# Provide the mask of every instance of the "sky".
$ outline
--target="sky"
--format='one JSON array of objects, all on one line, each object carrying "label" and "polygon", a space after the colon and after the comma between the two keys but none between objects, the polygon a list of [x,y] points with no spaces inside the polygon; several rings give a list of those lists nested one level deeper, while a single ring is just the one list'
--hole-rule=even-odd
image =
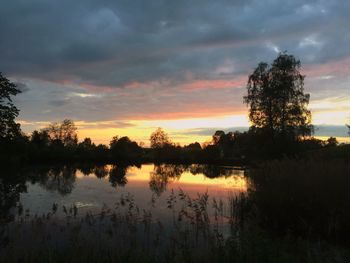
[{"label": "sky", "polygon": [[310,94],[310,108],[316,128],[316,135],[321,137],[336,136],[341,139],[348,135],[345,123],[349,122],[350,110],[350,1],[344,0],[263,0],[175,0],[73,0],[13,0],[2,2],[0,10],[0,71],[21,89],[22,93],[15,98],[15,102],[20,111],[18,119],[24,131],[28,132],[45,127],[48,123],[68,118],[74,120],[78,127],[80,140],[87,136],[97,143],[108,143],[114,135],[127,136],[137,141],[147,143],[151,132],[160,127],[167,131],[174,142],[184,144],[195,141],[204,142],[217,130],[245,130],[249,126],[247,106],[243,104],[248,76],[261,61],[272,62],[279,52],[286,51],[300,59],[302,66],[301,71],[305,76],[305,92]]}]

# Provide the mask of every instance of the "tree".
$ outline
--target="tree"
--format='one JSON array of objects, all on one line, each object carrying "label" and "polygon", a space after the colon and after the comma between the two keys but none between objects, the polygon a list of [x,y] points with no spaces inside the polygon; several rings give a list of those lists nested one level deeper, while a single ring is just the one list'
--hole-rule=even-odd
[{"label": "tree", "polygon": [[167,145],[170,145],[171,143],[167,133],[162,129],[161,128],[157,128],[151,135],[150,138],[151,148],[153,148],[157,149],[162,148]]},{"label": "tree", "polygon": [[307,108],[309,101],[309,94],[304,93],[304,77],[300,72],[301,63],[295,57],[284,52],[279,54],[270,66],[266,63],[261,62],[249,77],[247,85],[247,96],[244,97],[244,102],[250,107],[249,118],[255,128],[260,128],[265,129],[275,135],[291,135],[295,137],[310,135],[313,131],[311,123],[311,113]]},{"label": "tree", "polygon": [[113,158],[120,160],[128,161],[137,159],[141,157],[142,151],[142,150],[136,142],[132,141],[126,136],[119,138],[118,136],[114,136],[110,143],[110,149],[113,156]]},{"label": "tree", "polygon": [[109,146],[110,144],[110,149],[111,149],[115,148],[118,142],[119,138],[119,136],[114,136],[110,142]]},{"label": "tree", "polygon": [[59,141],[63,143],[63,145],[67,146],[72,145],[76,145],[78,140],[77,138],[77,134],[76,132],[77,128],[72,120],[66,119],[59,123],[55,122],[50,124],[45,130],[46,130],[50,137],[52,141]]},{"label": "tree", "polygon": [[38,131],[36,130],[34,131],[33,131],[31,136],[30,139],[31,142],[39,146],[41,146],[43,147],[48,145],[49,143],[50,138],[47,131],[45,130]]},{"label": "tree", "polygon": [[329,137],[327,140],[327,146],[329,147],[333,147],[338,145],[339,144],[336,138],[334,137]]},{"label": "tree", "polygon": [[18,89],[17,89],[15,84],[11,82],[5,77],[0,73],[0,138],[7,138],[12,139],[20,135],[20,125],[14,122],[20,111],[14,105],[11,97],[16,95],[22,92]]},{"label": "tree", "polygon": [[81,145],[81,147],[89,149],[90,148],[94,147],[94,143],[93,145],[91,138],[87,138],[89,137],[85,138],[84,139],[79,145]]}]

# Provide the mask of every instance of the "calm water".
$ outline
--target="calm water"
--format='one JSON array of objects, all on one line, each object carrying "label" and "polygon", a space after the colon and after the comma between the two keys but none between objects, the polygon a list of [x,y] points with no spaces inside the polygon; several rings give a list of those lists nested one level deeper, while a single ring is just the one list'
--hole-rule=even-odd
[{"label": "calm water", "polygon": [[1,208],[4,214],[16,214],[19,204],[26,210],[29,209],[30,213],[39,215],[50,212],[54,203],[59,207],[75,205],[78,209],[78,214],[83,215],[88,211],[100,211],[103,206],[114,208],[116,203],[120,201],[121,197],[131,196],[140,208],[152,207],[155,213],[161,216],[167,216],[167,201],[172,192],[177,194],[181,191],[194,198],[199,194],[208,193],[211,199],[225,199],[230,196],[246,191],[247,185],[243,170],[239,168],[224,166],[190,165],[175,165],[165,164],[159,165],[147,164],[139,167],[133,166],[124,167],[114,165],[90,166],[35,167],[23,171],[19,174],[6,176],[6,179],[2,179],[0,192],[1,198]]}]

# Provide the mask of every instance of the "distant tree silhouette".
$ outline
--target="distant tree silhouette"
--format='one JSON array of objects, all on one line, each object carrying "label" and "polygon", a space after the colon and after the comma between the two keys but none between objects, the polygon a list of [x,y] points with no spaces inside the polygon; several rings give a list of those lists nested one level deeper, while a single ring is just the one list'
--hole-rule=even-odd
[{"label": "distant tree silhouette", "polygon": [[122,160],[125,161],[130,160],[134,160],[140,158],[142,153],[142,149],[140,148],[136,142],[130,140],[129,137],[123,137],[119,138],[118,136],[114,136],[110,143],[110,148],[112,155],[112,157],[118,160]]},{"label": "distant tree silhouette", "polygon": [[163,147],[168,145],[171,144],[170,140],[167,133],[162,129],[161,128],[157,128],[151,135],[150,138],[151,148],[155,148],[155,149],[159,148],[163,148]]},{"label": "distant tree silhouette", "polygon": [[68,119],[66,119],[59,123],[55,122],[50,124],[45,130],[46,130],[50,137],[52,141],[61,142],[64,146],[75,145],[76,145],[78,140],[76,132],[77,128],[72,120]]},{"label": "distant tree silhouette", "polygon": [[91,147],[93,144],[91,138],[87,138],[89,137],[85,138],[84,139],[81,143],[81,145],[85,146],[86,147]]},{"label": "distant tree silhouette", "polygon": [[80,142],[78,146],[84,149],[88,150],[92,150],[95,146],[95,145],[90,138],[83,138],[85,139],[81,142]]},{"label": "distant tree silhouette", "polygon": [[219,131],[216,131],[212,138],[213,144],[217,144],[221,141],[225,134],[225,132],[221,130],[217,130]]},{"label": "distant tree silhouette", "polygon": [[21,91],[15,87],[17,86],[5,77],[0,73],[0,138],[5,138],[12,139],[20,135],[20,125],[15,122],[15,118],[19,115],[19,111],[14,104],[11,97],[16,95],[20,93]]},{"label": "distant tree silhouette", "polygon": [[47,131],[45,130],[38,131],[36,130],[32,132],[30,139],[31,142],[38,146],[43,147],[47,146],[48,145],[50,141],[50,137]]},{"label": "distant tree silhouette", "polygon": [[249,117],[254,127],[266,129],[275,134],[287,134],[296,136],[305,135],[309,135],[312,133],[311,118],[311,114],[307,107],[309,100],[309,94],[304,94],[304,77],[300,72],[300,61],[293,56],[286,53],[280,53],[270,66],[262,61],[249,77],[247,87],[248,94],[244,97],[244,101],[250,108]]},{"label": "distant tree silhouette", "polygon": [[327,140],[327,145],[325,145],[330,147],[331,146],[333,147],[338,145],[338,142],[336,138],[334,137],[329,137]]}]

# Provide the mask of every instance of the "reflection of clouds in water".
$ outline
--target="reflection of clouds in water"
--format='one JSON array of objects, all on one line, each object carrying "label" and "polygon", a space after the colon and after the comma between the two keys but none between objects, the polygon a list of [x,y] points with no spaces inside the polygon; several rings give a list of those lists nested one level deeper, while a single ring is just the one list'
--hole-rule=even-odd
[{"label": "reflection of clouds in water", "polygon": [[89,207],[93,207],[98,205],[95,203],[88,203],[80,202],[76,202],[75,205],[77,208]]},{"label": "reflection of clouds in water", "polygon": [[236,167],[205,165],[180,165],[164,164],[160,165],[146,164],[140,167],[132,166],[127,167],[115,165],[85,165],[85,167],[70,167],[66,166],[58,167],[37,167],[30,171],[26,171],[25,178],[31,178],[27,193],[21,192],[21,201],[25,207],[30,207],[32,212],[43,213],[51,210],[53,203],[68,206],[74,204],[85,211],[99,211],[104,204],[113,208],[121,194],[131,193],[135,198],[136,204],[141,208],[147,208],[154,194],[160,196],[155,209],[160,213],[167,213],[167,211],[160,212],[162,208],[166,207],[166,200],[169,196],[173,188],[175,192],[182,188],[188,195],[196,197],[198,193],[204,193],[208,191],[210,197],[226,198],[229,192],[237,193],[246,191],[247,184],[244,172]]}]

